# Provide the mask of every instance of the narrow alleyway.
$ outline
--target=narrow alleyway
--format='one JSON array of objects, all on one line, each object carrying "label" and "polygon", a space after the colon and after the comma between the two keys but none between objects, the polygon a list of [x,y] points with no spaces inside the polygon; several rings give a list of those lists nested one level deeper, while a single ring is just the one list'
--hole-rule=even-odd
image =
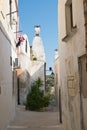
[{"label": "narrow alleyway", "polygon": [[59,125],[58,122],[58,113],[54,108],[53,110],[49,109],[48,109],[44,112],[37,112],[27,111],[23,108],[25,107],[19,107],[21,106],[17,107],[17,114],[14,121],[10,123],[10,124],[7,129],[8,130],[62,130],[61,127],[60,123]]}]

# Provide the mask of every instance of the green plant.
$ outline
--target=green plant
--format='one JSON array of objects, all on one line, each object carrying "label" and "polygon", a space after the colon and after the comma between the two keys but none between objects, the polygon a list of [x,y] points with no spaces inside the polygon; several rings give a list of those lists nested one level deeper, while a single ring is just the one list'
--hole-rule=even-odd
[{"label": "green plant", "polygon": [[37,87],[40,88],[43,84],[43,82],[41,78],[39,76],[36,81],[35,79],[35,82],[34,82]]},{"label": "green plant", "polygon": [[31,86],[31,91],[28,93],[26,103],[26,109],[33,110],[34,111],[38,111],[45,107],[47,107],[49,104],[51,99],[51,95],[49,94],[44,95],[42,91],[41,92],[40,88],[43,84],[43,82],[41,78],[39,76],[38,79],[33,82]]},{"label": "green plant", "polygon": [[32,59],[35,61],[38,59],[35,57]]},{"label": "green plant", "polygon": [[49,94],[44,95],[40,89],[40,88],[43,84],[43,82],[41,78],[39,76],[38,79],[33,82],[31,86],[31,91],[28,93],[26,103],[26,109],[28,109],[34,111],[39,111],[43,108],[48,106],[50,102],[50,98],[51,99]]},{"label": "green plant", "polygon": [[50,101],[50,99],[48,95],[45,95],[43,99],[44,107],[47,107],[49,105]]},{"label": "green plant", "polygon": [[27,96],[27,105],[26,103],[27,107],[26,105],[27,109],[32,110],[41,110],[39,109],[43,107],[43,95],[37,86],[33,86],[31,89],[31,91]]},{"label": "green plant", "polygon": [[43,100],[43,94],[39,88],[43,85],[43,80],[42,82],[41,78],[37,77],[39,78],[33,82],[31,86],[31,91],[28,93],[27,98],[26,104],[26,108],[30,110],[37,110],[37,111],[41,109],[41,107],[42,109],[44,105]]}]

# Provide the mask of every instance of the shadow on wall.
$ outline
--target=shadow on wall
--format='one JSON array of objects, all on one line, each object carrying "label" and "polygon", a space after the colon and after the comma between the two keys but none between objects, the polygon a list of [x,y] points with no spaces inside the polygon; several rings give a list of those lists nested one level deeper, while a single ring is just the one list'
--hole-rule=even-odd
[{"label": "shadow on wall", "polygon": [[18,77],[18,89],[17,93],[18,99],[17,100],[18,104],[23,105],[24,105],[26,101],[26,97],[30,88],[30,75],[28,71],[27,70],[23,71],[21,69],[21,73]]},{"label": "shadow on wall", "polygon": [[[42,90],[46,91],[45,90],[45,86],[46,78],[45,80],[46,76],[46,72],[45,63],[43,61],[43,64],[39,62],[38,64],[37,61],[34,61],[35,64],[34,64],[32,68],[33,72],[32,71],[31,82],[32,82],[38,78],[39,76],[43,81],[43,85]],[[37,63],[35,63],[35,62],[36,62]]]}]

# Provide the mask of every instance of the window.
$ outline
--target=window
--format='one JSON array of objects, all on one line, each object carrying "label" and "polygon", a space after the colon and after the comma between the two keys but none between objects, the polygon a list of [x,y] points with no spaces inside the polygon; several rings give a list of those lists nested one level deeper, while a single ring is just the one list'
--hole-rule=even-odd
[{"label": "window", "polygon": [[12,67],[12,57],[10,55],[10,64]]},{"label": "window", "polygon": [[27,41],[26,39],[25,50],[27,54]]},{"label": "window", "polygon": [[62,37],[62,41],[67,42],[77,31],[77,26],[75,25],[74,27],[73,22],[73,5],[72,0],[67,0],[66,4],[65,5],[65,16],[66,20],[65,18],[66,24],[66,35],[63,39]]},{"label": "window", "polygon": [[66,30],[67,34],[72,30],[73,26],[73,11],[72,4],[72,0],[68,0],[66,3],[65,7],[66,19]]},{"label": "window", "polygon": [[18,58],[15,58],[15,67],[18,67]]}]

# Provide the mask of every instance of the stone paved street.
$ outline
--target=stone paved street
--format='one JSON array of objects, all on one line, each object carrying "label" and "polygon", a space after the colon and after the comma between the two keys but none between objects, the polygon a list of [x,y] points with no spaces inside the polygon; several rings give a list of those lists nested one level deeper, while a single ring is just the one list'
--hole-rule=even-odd
[{"label": "stone paved street", "polygon": [[58,125],[58,112],[54,111],[49,110],[51,111],[39,112],[35,112],[27,111],[22,107],[18,107],[17,110],[17,114],[15,120],[12,122],[11,123],[8,127],[7,130],[62,130],[61,125]]}]

